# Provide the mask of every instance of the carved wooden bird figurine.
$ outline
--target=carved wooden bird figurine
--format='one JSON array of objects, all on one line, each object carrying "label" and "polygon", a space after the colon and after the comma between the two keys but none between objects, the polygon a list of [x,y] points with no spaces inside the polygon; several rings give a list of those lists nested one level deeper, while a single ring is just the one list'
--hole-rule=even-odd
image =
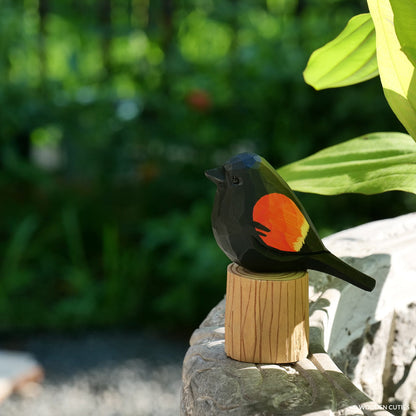
[{"label": "carved wooden bird figurine", "polygon": [[276,171],[265,159],[254,153],[241,153],[227,161],[223,166],[206,171],[205,175],[218,186],[211,218],[214,236],[219,246],[231,260],[254,272],[289,272],[310,269],[321,271],[340,278],[367,291],[371,291],[375,285],[375,280],[345,263],[326,249],[308,215],[296,196],[285,181],[278,175]]}]

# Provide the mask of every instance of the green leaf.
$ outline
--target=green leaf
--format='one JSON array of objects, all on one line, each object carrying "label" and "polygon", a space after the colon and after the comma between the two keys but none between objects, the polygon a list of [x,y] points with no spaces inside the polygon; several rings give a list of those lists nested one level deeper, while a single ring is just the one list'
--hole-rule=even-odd
[{"label": "green leaf", "polygon": [[394,14],[394,23],[396,34],[401,46],[402,50],[415,67],[416,63],[416,44],[415,46],[416,38],[416,0],[389,0]]},{"label": "green leaf", "polygon": [[416,144],[408,134],[393,132],[381,132],[365,135],[325,149],[307,158],[285,166],[278,170],[279,174],[287,181],[292,188],[297,191],[327,195],[332,195],[344,193],[353,193],[374,194],[394,190],[398,190],[416,193]]},{"label": "green leaf", "polygon": [[354,84],[368,80],[378,75],[378,69],[376,55],[376,47],[374,26],[370,14],[366,13],[355,16],[351,18],[346,27],[335,39],[313,53],[310,58],[303,74],[306,82],[318,90],[345,86]]},{"label": "green leaf", "polygon": [[395,32],[393,12],[389,0],[368,0],[369,9],[376,29],[376,37],[377,57],[380,76],[385,96],[390,106],[400,121],[412,137],[416,140],[416,87],[415,68],[401,48],[400,44]]}]

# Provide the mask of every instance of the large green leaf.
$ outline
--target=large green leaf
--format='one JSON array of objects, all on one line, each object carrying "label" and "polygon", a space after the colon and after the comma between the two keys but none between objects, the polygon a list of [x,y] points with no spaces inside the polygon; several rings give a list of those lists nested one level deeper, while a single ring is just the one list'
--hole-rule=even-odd
[{"label": "large green leaf", "polygon": [[416,144],[408,134],[383,132],[370,134],[327,148],[307,158],[285,166],[278,170],[279,174],[287,181],[292,188],[297,191],[329,195],[344,193],[352,193],[374,194],[394,190],[398,190],[416,193]]},{"label": "large green leaf", "polygon": [[394,14],[394,24],[396,33],[402,49],[414,66],[416,65],[416,0],[389,0]]},{"label": "large green leaf", "polygon": [[376,55],[376,47],[374,26],[370,14],[367,13],[358,15],[350,19],[345,29],[335,39],[313,53],[310,58],[303,74],[306,82],[318,90],[328,88],[340,87],[354,84],[365,81],[378,75],[378,69]]},{"label": "large green leaf", "polygon": [[376,35],[377,57],[380,76],[386,98],[390,106],[400,121],[405,127],[411,136],[416,140],[416,88],[415,69],[413,65],[401,48],[399,41],[396,35],[394,24],[394,15],[389,0],[368,0],[369,9],[376,29]]}]

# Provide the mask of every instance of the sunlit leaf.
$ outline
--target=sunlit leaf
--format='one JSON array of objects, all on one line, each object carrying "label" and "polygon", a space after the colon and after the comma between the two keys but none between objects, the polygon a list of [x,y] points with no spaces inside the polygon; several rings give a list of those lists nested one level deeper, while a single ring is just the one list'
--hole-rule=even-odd
[{"label": "sunlit leaf", "polygon": [[377,58],[381,80],[386,98],[390,106],[400,121],[405,127],[411,136],[416,140],[416,89],[415,68],[402,50],[398,39],[395,32],[393,12],[389,0],[367,0],[376,31]]},{"label": "sunlit leaf", "polygon": [[328,88],[340,87],[354,84],[365,81],[374,77],[378,74],[376,54],[376,47],[374,26],[370,14],[366,13],[355,16],[348,23],[345,29],[335,39],[313,53],[310,58],[304,73],[304,78],[306,82],[318,90]]},{"label": "sunlit leaf", "polygon": [[416,65],[416,0],[389,0],[394,14],[394,24],[396,33],[402,49],[414,66]]},{"label": "sunlit leaf", "polygon": [[366,135],[325,149],[307,158],[285,166],[278,170],[279,174],[286,180],[293,189],[297,191],[329,195],[345,193],[353,193],[374,194],[394,190],[398,190],[416,193],[416,144],[408,134],[399,133],[381,132]]}]

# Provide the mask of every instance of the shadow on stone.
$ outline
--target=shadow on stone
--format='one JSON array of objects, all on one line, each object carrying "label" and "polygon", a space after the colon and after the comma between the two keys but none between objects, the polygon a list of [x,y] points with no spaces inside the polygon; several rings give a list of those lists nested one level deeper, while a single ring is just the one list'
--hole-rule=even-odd
[{"label": "shadow on stone", "polygon": [[[396,218],[373,222],[336,234],[324,240],[329,250],[363,272],[377,279],[377,284],[373,293],[365,292],[323,273],[310,271],[310,357],[293,365],[259,365],[235,361],[226,357],[224,350],[224,318],[225,302],[221,301],[210,313],[193,335],[183,364],[181,410],[182,416],[195,415],[294,415],[309,414],[324,415],[337,414],[370,415],[413,414],[415,399],[414,386],[416,382],[416,263],[416,213]],[[383,408],[376,403],[384,403]]]}]

